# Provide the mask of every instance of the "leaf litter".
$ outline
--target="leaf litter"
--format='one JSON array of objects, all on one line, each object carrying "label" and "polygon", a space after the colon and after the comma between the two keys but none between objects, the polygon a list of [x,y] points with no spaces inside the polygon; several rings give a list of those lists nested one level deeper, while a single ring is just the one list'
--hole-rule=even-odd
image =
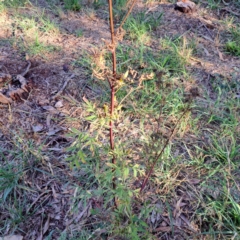
[{"label": "leaf litter", "polygon": [[[97,93],[90,88],[85,88],[89,76],[84,75],[84,69],[74,66],[73,62],[79,59],[76,49],[84,50],[97,44],[104,38],[109,39],[107,31],[102,31],[99,37],[99,28],[108,29],[105,19],[86,21],[85,15],[69,13],[61,22],[61,26],[69,32],[73,32],[77,28],[83,26],[83,31],[88,38],[79,40],[72,35],[67,34],[58,36],[54,41],[64,49],[55,55],[48,55],[49,61],[38,56],[31,60],[31,67],[25,77],[17,73],[24,71],[26,64],[22,59],[21,54],[8,45],[1,47],[0,68],[1,72],[0,77],[0,102],[4,104],[11,104],[9,108],[0,108],[1,124],[0,146],[4,151],[4,159],[0,161],[3,166],[6,160],[12,162],[14,158],[10,151],[21,144],[17,142],[13,143],[12,137],[23,133],[22,137],[26,140],[32,140],[44,151],[39,155],[30,149],[30,153],[27,157],[27,163],[33,167],[26,171],[25,177],[19,180],[32,190],[25,195],[22,188],[18,190],[19,197],[27,199],[26,210],[31,216],[27,223],[23,221],[19,226],[26,234],[25,239],[43,239],[53,230],[65,231],[68,227],[73,229],[78,227],[79,222],[85,224],[95,219],[91,217],[91,209],[102,204],[92,199],[85,204],[80,200],[77,205],[77,212],[71,212],[72,202],[76,185],[82,186],[76,175],[70,171],[65,161],[66,154],[65,150],[75,140],[70,137],[66,137],[64,133],[72,127],[81,129],[81,124],[77,121],[71,124],[66,120],[68,116],[80,115],[82,110],[76,103],[81,102],[85,99],[94,99]],[[184,15],[174,11],[171,4],[159,4],[151,10],[165,13],[163,24],[157,27],[156,36],[167,36],[172,37],[176,34],[187,35],[187,38],[192,38],[193,34],[192,30],[196,28],[201,39],[200,45],[204,51],[199,54],[199,58],[192,61],[189,67],[194,73],[199,83],[206,85],[209,75],[217,73],[228,78],[232,68],[240,66],[239,59],[233,59],[226,55],[214,44],[218,30],[218,19],[216,15],[206,21],[194,15]],[[167,209],[166,205],[155,203],[154,209],[151,213],[148,220],[153,226],[153,233],[160,238],[167,232],[167,239],[171,239],[172,231],[181,239],[185,239],[184,230],[189,237],[193,233],[197,233],[201,230],[191,221],[197,206],[197,196],[190,190],[199,187],[200,181],[193,169],[185,169],[180,166],[170,173],[173,180],[167,184],[163,181],[159,183],[158,194],[171,193],[171,201]],[[133,136],[138,139],[140,132],[138,125],[128,120],[119,127],[119,136]],[[144,80],[150,80],[154,77],[152,73],[137,77],[136,73],[132,70],[129,74],[129,81],[135,84],[138,78],[141,85]],[[19,240],[24,239],[21,235],[9,235],[7,230],[4,239],[13,240]],[[148,185],[146,201],[151,198],[151,194],[157,191],[154,186]],[[16,76],[17,86],[5,86]],[[11,217],[9,213],[5,212],[5,216],[0,216],[0,223]],[[149,129],[158,123],[151,121],[144,126]],[[84,95],[80,95],[75,89],[84,89]],[[192,177],[184,176],[185,171],[192,172]],[[218,193],[208,193],[215,199]],[[137,152],[142,148],[136,149],[136,160],[139,156]],[[9,33],[5,31],[3,36],[7,38]],[[83,78],[85,81],[77,81],[76,78]],[[59,235],[55,234],[52,239],[57,239]],[[38,163],[34,165],[35,159],[39,159]],[[141,210],[139,205],[136,213]],[[94,126],[89,126],[94,132]],[[91,26],[92,31],[88,31]],[[24,93],[29,93],[24,97]]]}]

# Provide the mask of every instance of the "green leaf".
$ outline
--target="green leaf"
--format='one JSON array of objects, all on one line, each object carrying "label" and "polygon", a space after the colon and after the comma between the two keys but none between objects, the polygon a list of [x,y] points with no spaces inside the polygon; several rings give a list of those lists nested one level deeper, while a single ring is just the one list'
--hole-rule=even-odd
[{"label": "green leaf", "polygon": [[85,119],[89,121],[97,119],[96,118],[96,116],[95,115],[91,115],[85,118]]},{"label": "green leaf", "polygon": [[80,159],[83,163],[86,163],[86,156],[83,151],[78,151],[78,154],[77,154]]}]

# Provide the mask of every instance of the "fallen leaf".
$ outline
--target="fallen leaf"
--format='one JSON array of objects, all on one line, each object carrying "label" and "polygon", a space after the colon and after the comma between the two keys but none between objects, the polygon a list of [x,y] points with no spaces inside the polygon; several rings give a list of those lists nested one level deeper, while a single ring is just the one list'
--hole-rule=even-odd
[{"label": "fallen leaf", "polygon": [[56,108],[60,108],[63,107],[63,104],[61,100],[60,100],[56,102],[55,106]]},{"label": "fallen leaf", "polygon": [[188,226],[189,228],[195,232],[196,232],[196,230],[189,221],[182,213],[180,216],[180,217]]},{"label": "fallen leaf", "polygon": [[51,187],[54,199],[56,200],[58,198],[58,194],[57,196],[55,189],[53,185],[51,185]]},{"label": "fallen leaf", "polygon": [[[160,213],[162,208],[163,208],[160,204],[156,204],[156,210],[153,210],[151,216],[151,221],[153,224],[158,221],[160,220],[161,216],[161,214]],[[155,211],[158,209],[159,209],[159,211]]]},{"label": "fallen leaf", "polygon": [[37,239],[38,240],[43,240],[43,236],[41,232]]},{"label": "fallen leaf", "polygon": [[0,237],[0,240],[22,240],[23,238],[23,236],[19,235],[10,235],[12,236],[8,235],[10,236]]},{"label": "fallen leaf", "polygon": [[20,83],[21,84],[21,88],[25,91],[28,92],[27,88],[26,85],[27,87],[27,82],[25,78],[21,75],[17,75],[16,78]]},{"label": "fallen leaf", "polygon": [[12,77],[11,76],[10,74],[2,73],[0,73],[0,82],[3,82],[10,81]]},{"label": "fallen leaf", "polygon": [[41,132],[43,129],[43,125],[39,124],[40,125],[32,126],[33,132],[37,133],[35,132]]},{"label": "fallen leaf", "polygon": [[55,127],[52,128],[51,127],[47,133],[48,136],[50,136],[54,135],[59,132],[63,130],[62,128],[57,127],[53,128]]},{"label": "fallen leaf", "polygon": [[38,99],[38,104],[42,106],[48,104],[49,104],[49,100],[47,99],[40,99],[39,101]]},{"label": "fallen leaf", "polygon": [[12,103],[12,99],[6,96],[1,93],[0,94],[0,103],[7,104],[8,104]]},{"label": "fallen leaf", "polygon": [[50,216],[48,216],[47,220],[44,225],[43,231],[43,235],[46,233],[49,227]]},{"label": "fallen leaf", "polygon": [[200,182],[202,181],[198,179],[188,179],[188,181],[189,183],[194,185],[199,183]]},{"label": "fallen leaf", "polygon": [[207,49],[203,47],[202,47],[204,51],[206,54],[206,56],[211,56]]},{"label": "fallen leaf", "polygon": [[64,152],[64,149],[62,148],[48,148],[49,151]]},{"label": "fallen leaf", "polygon": [[53,114],[56,114],[60,112],[55,108],[51,106],[42,106],[43,109]]},{"label": "fallen leaf", "polygon": [[167,227],[159,227],[153,230],[153,232],[168,232],[175,231],[179,228],[175,227],[165,226]]},{"label": "fallen leaf", "polygon": [[220,60],[225,61],[223,57],[222,51],[221,53],[219,49],[217,49]]},{"label": "fallen leaf", "polygon": [[51,126],[51,122],[52,116],[51,114],[48,114],[46,119],[46,123],[49,128]]},{"label": "fallen leaf", "polygon": [[178,217],[181,213],[181,203],[183,198],[181,197],[177,202],[175,206],[175,208],[173,212],[173,214],[174,218],[178,218]]}]

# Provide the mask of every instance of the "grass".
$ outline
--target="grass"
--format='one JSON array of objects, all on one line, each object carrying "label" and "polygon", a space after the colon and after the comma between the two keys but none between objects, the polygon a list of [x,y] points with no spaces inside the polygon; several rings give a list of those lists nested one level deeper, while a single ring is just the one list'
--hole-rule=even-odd
[{"label": "grass", "polygon": [[[109,112],[109,97],[108,82],[101,78],[103,72],[111,68],[111,57],[107,50],[103,50],[95,46],[93,51],[82,51],[75,59],[70,55],[74,71],[80,71],[88,77],[78,94],[78,100],[72,98],[69,89],[64,96],[64,107],[69,106],[65,116],[46,114],[42,111],[37,121],[53,125],[63,124],[65,131],[49,137],[46,132],[32,133],[31,128],[35,121],[34,114],[41,107],[35,99],[33,103],[30,97],[26,104],[37,106],[32,115],[28,114],[29,127],[21,131],[24,125],[15,123],[27,110],[18,115],[9,116],[13,123],[9,128],[0,125],[0,236],[19,234],[36,240],[41,233],[45,239],[169,239],[238,239],[240,235],[240,220],[239,167],[240,151],[239,118],[240,100],[236,97],[240,88],[238,76],[233,74],[227,77],[217,73],[209,73],[208,85],[196,81],[197,76],[194,67],[202,70],[203,63],[207,66],[209,59],[203,59],[198,44],[204,42],[198,35],[177,34],[155,37],[158,28],[165,24],[165,16],[152,12],[147,12],[142,9],[128,19],[124,28],[127,34],[117,48],[118,73],[122,82],[116,89],[116,110],[113,117],[115,125],[115,148],[114,153],[118,161],[114,166],[109,161],[113,153],[109,148],[108,136]],[[36,8],[35,2],[17,1],[0,3],[6,13],[13,8],[19,8],[10,18],[10,30],[15,33],[10,40],[19,52],[26,52],[34,59],[47,53],[52,54],[62,50],[44,40],[46,36],[61,37],[61,23],[54,17],[55,11]],[[170,142],[157,162],[154,172],[141,195],[139,191],[144,177],[169,137],[180,116],[189,108],[183,118],[177,126]],[[231,20],[231,33],[225,47],[226,52],[238,57],[239,30]],[[83,3],[76,1],[65,0],[64,5],[54,2],[63,13],[67,10],[70,17],[77,21],[73,12],[80,11]],[[100,16],[106,20],[104,4],[95,1],[93,22]],[[115,10],[121,20],[124,9],[125,1],[117,1]],[[216,9],[220,6],[218,1],[208,1],[210,9]],[[114,209],[112,203],[113,195],[118,197],[119,209]],[[74,35],[84,41],[82,29],[77,28]],[[113,168],[117,183],[116,191],[112,189]],[[27,4],[33,11],[21,12],[21,8]],[[15,124],[20,127],[16,132],[8,130]],[[206,75],[201,71],[201,80]],[[82,75],[76,79],[82,82]],[[222,26],[229,27],[225,23],[221,22]],[[9,40],[4,38],[3,45]],[[191,93],[194,88],[198,93]]]},{"label": "grass", "polygon": [[79,0],[64,0],[64,3],[65,7],[67,10],[78,11],[81,9],[81,5]]},{"label": "grass", "polygon": [[8,1],[4,0],[2,1],[4,6],[14,8],[16,8],[24,6],[27,4],[31,3],[30,2],[29,0],[16,0]]},{"label": "grass", "polygon": [[132,41],[136,41],[144,43],[147,43],[150,39],[149,40],[150,37],[149,32],[157,30],[156,29],[158,25],[159,27],[159,22],[160,22],[163,15],[162,13],[161,13],[156,16],[152,15],[154,14],[145,15],[145,13],[143,12],[141,12],[139,13],[133,17],[130,16],[127,20],[126,23],[125,27],[127,30],[127,34],[128,38],[132,40]]},{"label": "grass", "polygon": [[233,27],[231,30],[231,37],[232,39],[227,42],[225,46],[226,51],[231,54],[235,56],[240,56],[240,31],[239,27],[235,29]]},{"label": "grass", "polygon": [[[51,38],[59,34],[59,28],[55,22],[51,20],[48,16],[45,15],[44,11],[40,11],[32,6],[32,12],[21,14],[19,14],[16,12],[8,25],[9,25],[13,34],[10,40],[13,45],[18,47],[20,51],[26,52],[30,55],[35,55],[44,54],[50,52],[55,51],[59,49],[59,47],[46,43],[48,41],[44,40],[49,37]],[[22,6],[23,2],[16,2],[12,3],[17,7]],[[7,7],[8,5],[4,3],[3,7]]]},{"label": "grass", "polygon": [[84,35],[83,34],[83,30],[81,29],[76,30],[76,33],[75,33],[77,37],[83,37]]}]

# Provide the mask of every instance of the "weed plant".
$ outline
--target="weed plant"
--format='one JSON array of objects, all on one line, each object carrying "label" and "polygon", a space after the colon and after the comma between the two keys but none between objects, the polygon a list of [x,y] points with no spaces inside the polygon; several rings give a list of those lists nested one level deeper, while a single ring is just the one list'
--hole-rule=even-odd
[{"label": "weed plant", "polygon": [[[71,171],[66,174],[61,172],[62,167],[56,168],[61,175],[54,175],[52,160],[57,156],[41,149],[35,150],[35,145],[14,133],[11,142],[13,150],[0,149],[0,212],[5,214],[6,218],[0,217],[0,235],[4,236],[9,228],[12,233],[22,231],[24,224],[29,223],[32,217],[40,214],[45,205],[45,199],[36,206],[30,196],[34,199],[53,191],[48,184],[53,181],[65,183],[67,175],[75,176],[73,194],[71,189],[65,192],[71,192],[68,214],[74,219],[67,229],[49,231],[44,237],[51,240],[53,231],[58,231],[59,239],[169,239],[173,238],[186,239],[238,239],[240,234],[239,179],[240,140],[239,135],[239,111],[240,103],[238,95],[240,87],[238,79],[232,75],[232,82],[219,75],[210,75],[209,82],[212,90],[211,94],[203,89],[200,98],[198,91],[194,93],[188,90],[192,83],[188,67],[196,48],[196,44],[184,37],[172,38],[162,38],[155,42],[154,49],[145,43],[151,40],[151,35],[157,28],[162,17],[140,12],[135,17],[130,16],[123,27],[126,32],[125,39],[132,41],[107,44],[91,53],[85,54],[74,64],[82,67],[89,77],[88,82],[92,88],[101,86],[101,93],[92,99],[82,94],[82,102],[70,102],[74,107],[81,109],[81,116],[74,118],[69,117],[69,121],[80,121],[80,129],[71,127],[67,137],[75,140],[64,151],[64,158],[69,164]],[[42,53],[46,50],[53,50],[40,41],[41,34],[56,32],[57,26],[43,15],[38,22],[33,17],[17,18],[15,30],[20,27],[24,34],[32,37],[24,48],[34,55]],[[65,7],[70,11],[78,11],[82,5],[77,1],[64,1]],[[125,2],[116,2],[119,7],[115,13],[122,19]],[[38,183],[34,184],[33,178],[42,181],[47,181],[39,191]],[[233,30],[233,42],[238,41],[238,34]],[[74,222],[80,211],[80,221]],[[82,33],[80,29],[76,34],[79,38]],[[111,133],[114,137],[114,144],[111,143]],[[212,4],[218,4],[218,1],[208,1]],[[19,6],[24,2],[14,1]],[[115,59],[117,64],[112,71]],[[48,182],[47,176],[53,177]],[[73,184],[67,181],[66,186]],[[177,224],[184,223],[178,228]]]},{"label": "weed plant", "polygon": [[240,31],[239,27],[235,29],[233,28],[232,27],[231,32],[232,40],[231,40],[227,42],[225,47],[226,51],[233,55],[238,56],[239,58],[240,54]]}]

